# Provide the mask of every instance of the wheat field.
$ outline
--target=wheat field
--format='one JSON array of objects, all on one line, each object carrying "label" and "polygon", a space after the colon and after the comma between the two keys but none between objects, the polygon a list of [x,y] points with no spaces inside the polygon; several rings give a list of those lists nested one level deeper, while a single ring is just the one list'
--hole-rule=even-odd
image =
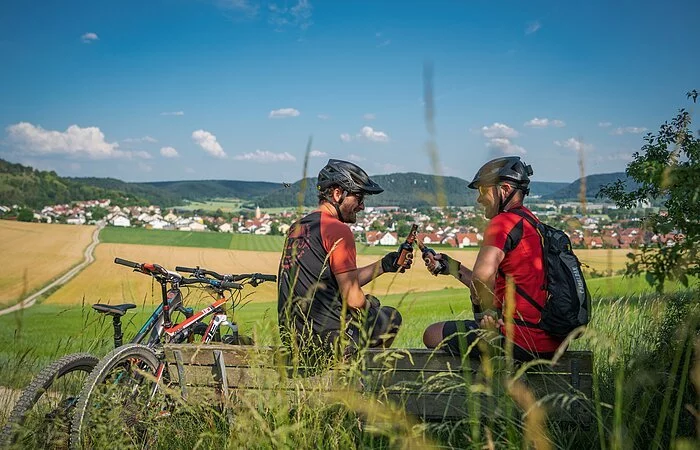
[{"label": "wheat field", "polygon": [[0,273],[0,306],[16,302],[24,295],[38,290],[82,261],[85,248],[89,245],[95,227],[69,225],[29,223],[0,220],[0,253],[3,267]]},{"label": "wheat field", "polygon": [[[223,249],[174,247],[121,244],[100,244],[96,250],[96,261],[72,280],[52,294],[45,302],[52,304],[73,304],[103,302],[112,304],[126,302],[139,304],[159,301],[159,291],[153,289],[150,277],[130,272],[129,268],[112,263],[115,257],[141,262],[159,263],[172,271],[178,265],[194,267],[199,266],[222,273],[244,273],[255,272],[276,274],[280,255],[276,252],[261,252]],[[403,274],[385,274],[365,287],[364,291],[380,297],[389,294],[432,291],[450,287],[459,287],[460,283],[451,277],[434,277],[425,270],[422,261],[416,261],[414,268]],[[623,267],[624,254],[619,251],[609,254],[605,251],[579,251],[581,258],[599,270],[605,270],[610,263],[615,268]],[[274,283],[266,283],[255,289],[254,301],[276,301],[276,291]],[[469,267],[473,267],[477,251],[447,251],[447,253]],[[358,265],[363,266],[378,260],[378,256],[358,256]],[[244,293],[254,292],[252,288],[247,288]]]}]

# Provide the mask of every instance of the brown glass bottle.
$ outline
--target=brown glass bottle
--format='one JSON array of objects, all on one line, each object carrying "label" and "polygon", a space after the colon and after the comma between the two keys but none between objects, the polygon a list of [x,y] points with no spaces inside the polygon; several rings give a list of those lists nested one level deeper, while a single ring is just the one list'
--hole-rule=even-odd
[{"label": "brown glass bottle", "polygon": [[416,239],[417,234],[418,226],[417,224],[413,224],[409,233],[405,241],[400,245],[399,250],[399,255],[397,258],[395,265],[398,267],[405,267],[406,259],[408,254],[413,252],[413,245]]}]

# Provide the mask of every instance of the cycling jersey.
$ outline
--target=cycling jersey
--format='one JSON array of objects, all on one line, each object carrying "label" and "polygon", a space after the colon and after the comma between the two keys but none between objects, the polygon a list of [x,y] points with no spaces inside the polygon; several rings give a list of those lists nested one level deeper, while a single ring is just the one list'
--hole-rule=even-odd
[{"label": "cycling jersey", "polygon": [[[505,252],[505,257],[499,266],[495,284],[495,306],[500,309],[504,309],[504,301],[506,294],[506,276],[512,277],[514,284],[521,288],[538,304],[543,305],[547,296],[543,263],[541,239],[535,228],[521,217],[514,213],[506,211],[495,216],[490,222],[485,232],[483,245],[497,247]],[[552,336],[540,329],[514,324],[513,342],[524,349],[535,352],[551,352],[557,349],[563,340]],[[513,318],[536,324],[540,319],[540,311],[513,290],[515,309]],[[520,206],[520,210],[537,220],[535,216],[527,208]],[[500,330],[505,335],[505,326]]]},{"label": "cycling jersey", "polygon": [[301,334],[308,330],[317,336],[323,337],[340,329],[342,304],[340,300],[338,284],[334,275],[356,269],[356,248],[353,234],[348,226],[322,208],[309,214],[293,224],[286,239],[279,268],[278,299],[278,312],[281,331],[293,327]]}]

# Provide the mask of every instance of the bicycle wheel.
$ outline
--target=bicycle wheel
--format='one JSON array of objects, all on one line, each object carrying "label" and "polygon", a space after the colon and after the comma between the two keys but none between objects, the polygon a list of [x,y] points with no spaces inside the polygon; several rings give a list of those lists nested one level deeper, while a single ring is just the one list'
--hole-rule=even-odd
[{"label": "bicycle wheel", "polygon": [[102,359],[87,379],[80,394],[71,423],[70,447],[74,449],[114,447],[118,448],[135,446],[141,448],[150,446],[152,434],[148,432],[155,420],[162,415],[161,398],[154,398],[155,386],[158,369],[162,370],[158,357],[152,349],[138,344],[127,344],[113,351]]},{"label": "bicycle wheel", "polygon": [[78,395],[85,380],[100,360],[89,353],[77,353],[64,356],[42,369],[24,390],[11,412],[0,437],[0,447],[5,448],[16,444],[24,448],[42,448],[65,447],[68,443],[71,414],[77,402]]}]

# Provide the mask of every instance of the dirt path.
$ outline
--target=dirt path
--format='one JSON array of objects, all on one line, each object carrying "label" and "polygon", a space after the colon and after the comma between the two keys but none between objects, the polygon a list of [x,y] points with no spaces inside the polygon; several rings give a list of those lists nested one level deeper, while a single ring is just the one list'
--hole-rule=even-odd
[{"label": "dirt path", "polygon": [[94,249],[99,243],[99,233],[105,225],[104,222],[100,222],[93,234],[91,244],[84,250],[84,261],[57,279],[40,290],[14,305],[10,307],[0,310],[0,316],[33,306],[39,297],[49,290],[57,286],[63,285],[95,260],[94,255]]}]

